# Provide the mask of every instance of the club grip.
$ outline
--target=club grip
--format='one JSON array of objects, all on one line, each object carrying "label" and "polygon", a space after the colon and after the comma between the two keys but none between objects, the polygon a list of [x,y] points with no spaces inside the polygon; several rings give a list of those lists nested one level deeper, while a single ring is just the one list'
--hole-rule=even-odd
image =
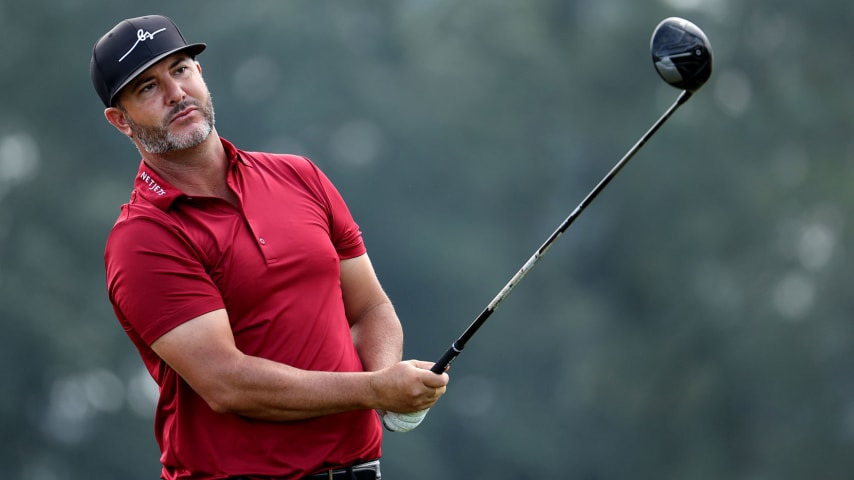
[{"label": "club grip", "polygon": [[434,365],[431,369],[432,372],[436,374],[441,374],[445,372],[450,366],[453,360],[462,352],[462,348],[457,347],[456,343],[451,345],[451,346]]}]

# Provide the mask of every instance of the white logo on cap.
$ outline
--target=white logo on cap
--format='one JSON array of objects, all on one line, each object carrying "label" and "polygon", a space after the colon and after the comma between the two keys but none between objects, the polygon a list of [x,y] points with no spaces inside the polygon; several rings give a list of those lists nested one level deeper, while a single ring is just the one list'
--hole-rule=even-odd
[{"label": "white logo on cap", "polygon": [[163,28],[154,32],[149,32],[139,29],[137,33],[137,40],[131,48],[119,59],[119,63],[133,51],[140,42],[148,40],[153,39],[155,35],[167,29]]}]

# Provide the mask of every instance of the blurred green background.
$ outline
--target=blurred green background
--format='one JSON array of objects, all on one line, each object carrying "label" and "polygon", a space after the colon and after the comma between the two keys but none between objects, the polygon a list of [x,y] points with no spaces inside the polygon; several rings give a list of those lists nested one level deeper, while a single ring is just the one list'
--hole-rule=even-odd
[{"label": "blurred green background", "polygon": [[245,149],[298,153],[311,157],[336,182],[360,224],[375,266],[405,325],[407,358],[436,359],[574,207],[679,94],[657,77],[650,60],[649,40],[656,23],[668,16],[685,16],[704,29],[715,49],[713,78],[655,136],[517,288],[454,365],[450,390],[416,432],[386,435],[383,470],[387,479],[850,479],[854,473],[854,334],[850,286],[854,167],[851,27],[854,5],[849,1],[623,0],[364,0],[211,1],[0,0],[0,361],[2,365],[0,477],[23,480],[156,479],[160,470],[152,430],[154,386],[113,315],[105,294],[102,253],[106,235],[129,194],[140,156],[107,122],[88,78],[93,41],[123,18],[161,12],[174,18],[189,41],[210,46],[199,58],[215,101],[219,133]]}]

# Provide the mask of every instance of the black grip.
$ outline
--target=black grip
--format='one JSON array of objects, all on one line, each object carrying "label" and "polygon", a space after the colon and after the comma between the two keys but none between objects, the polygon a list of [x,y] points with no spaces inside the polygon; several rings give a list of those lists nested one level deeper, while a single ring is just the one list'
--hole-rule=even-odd
[{"label": "black grip", "polygon": [[443,355],[434,365],[431,369],[432,372],[436,374],[441,374],[447,370],[450,366],[453,360],[462,352],[462,348],[458,348],[456,344],[452,344],[451,346]]}]

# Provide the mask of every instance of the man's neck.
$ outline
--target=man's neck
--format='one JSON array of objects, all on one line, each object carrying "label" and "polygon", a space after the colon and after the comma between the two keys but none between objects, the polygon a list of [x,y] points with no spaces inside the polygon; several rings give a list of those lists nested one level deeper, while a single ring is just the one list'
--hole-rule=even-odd
[{"label": "man's neck", "polygon": [[232,201],[233,195],[226,183],[226,174],[229,165],[225,150],[217,133],[214,129],[209,136],[199,145],[190,149],[154,155],[142,150],[144,161],[159,175],[165,180],[189,196],[204,196],[217,197]]}]

